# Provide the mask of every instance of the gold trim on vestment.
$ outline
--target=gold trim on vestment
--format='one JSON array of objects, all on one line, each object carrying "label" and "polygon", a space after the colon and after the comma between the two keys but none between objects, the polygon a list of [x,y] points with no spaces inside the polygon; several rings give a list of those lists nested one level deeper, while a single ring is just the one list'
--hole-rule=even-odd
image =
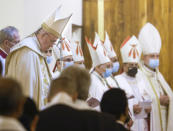
[{"label": "gold trim on vestment", "polygon": [[[157,102],[158,104],[159,114],[161,127],[161,131],[163,131],[163,128],[162,123],[163,125],[162,121],[161,110],[160,101],[156,91],[151,81],[148,77],[146,74],[146,76],[147,78],[150,83],[151,86],[156,97]],[[140,66],[141,71],[144,73],[142,68]]]}]

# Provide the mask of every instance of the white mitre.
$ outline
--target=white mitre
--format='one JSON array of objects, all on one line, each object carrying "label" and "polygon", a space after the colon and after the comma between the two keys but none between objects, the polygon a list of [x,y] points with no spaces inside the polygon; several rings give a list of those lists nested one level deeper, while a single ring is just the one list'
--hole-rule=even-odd
[{"label": "white mitre", "polygon": [[140,32],[138,37],[142,50],[144,55],[157,53],[158,54],[160,53],[161,45],[161,39],[160,35],[158,31],[151,23],[148,23],[144,25]]},{"label": "white mitre", "polygon": [[72,15],[71,13],[69,16],[64,16],[63,13],[62,6],[59,6],[50,16],[45,19],[41,26],[42,26],[43,29],[50,33],[54,34],[55,36],[60,37],[66,25],[70,19]]},{"label": "white mitre", "polygon": [[104,46],[107,51],[109,58],[112,58],[117,56],[113,48],[112,44],[110,40],[107,32],[106,33],[106,37],[104,42]]},{"label": "white mitre", "polygon": [[97,34],[95,37],[95,40],[93,45],[87,38],[86,40],[90,53],[92,59],[93,67],[97,67],[96,66],[110,62],[111,62],[109,58],[105,49],[102,44],[99,43],[101,42],[98,36]]},{"label": "white mitre", "polygon": [[[65,38],[62,38],[61,46],[59,43],[59,45],[55,45],[53,48],[54,55],[56,60],[60,59],[61,56],[62,58],[68,56],[72,56],[73,54],[72,55],[72,50],[71,46],[70,41]],[[60,48],[62,52],[62,54],[60,54],[60,53]]]},{"label": "white mitre", "polygon": [[130,37],[132,38],[129,37],[124,41],[120,48],[120,50],[122,58],[123,63],[138,63],[140,60],[142,50],[141,49],[139,42],[135,36]]}]

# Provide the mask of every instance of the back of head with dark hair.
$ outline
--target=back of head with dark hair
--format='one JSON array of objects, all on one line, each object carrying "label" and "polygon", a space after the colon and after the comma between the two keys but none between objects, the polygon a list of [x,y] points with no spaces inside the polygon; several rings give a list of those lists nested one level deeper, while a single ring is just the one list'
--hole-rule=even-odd
[{"label": "back of head with dark hair", "polygon": [[126,110],[128,105],[127,96],[126,98],[126,93],[122,90],[118,88],[114,88],[112,89],[111,89],[106,92],[105,92],[103,96],[100,104],[101,110],[103,112],[108,113],[114,115],[116,120],[119,120],[121,115],[124,114],[124,115],[126,114]]},{"label": "back of head with dark hair", "polygon": [[14,112],[15,114],[17,110],[18,112],[19,107],[22,102],[23,98],[22,90],[20,84],[14,80],[13,79],[5,78],[0,78],[0,115],[5,116],[9,116],[13,114]]},{"label": "back of head with dark hair", "polygon": [[19,120],[27,130],[30,130],[31,124],[35,117],[38,113],[38,110],[35,103],[32,99],[28,97],[29,98],[26,98],[23,109],[23,113],[22,114],[19,118]]},{"label": "back of head with dark hair", "polygon": [[77,93],[76,85],[73,80],[67,77],[60,77],[52,81],[50,88],[48,97],[49,101],[58,93],[60,92],[64,92],[72,96]]},{"label": "back of head with dark hair", "polygon": [[90,75],[88,71],[86,69],[78,67],[79,66],[71,66],[67,68],[68,69],[63,70],[60,76],[61,77],[67,77],[73,80],[76,84],[78,95],[78,99],[85,100],[88,98],[88,94],[91,81]]}]

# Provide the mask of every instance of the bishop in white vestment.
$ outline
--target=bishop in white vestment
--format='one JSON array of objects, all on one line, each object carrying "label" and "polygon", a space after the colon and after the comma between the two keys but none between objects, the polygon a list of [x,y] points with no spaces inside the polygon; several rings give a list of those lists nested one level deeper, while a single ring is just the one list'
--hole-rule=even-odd
[{"label": "bishop in white vestment", "polygon": [[94,44],[90,44],[92,43],[87,39],[86,38],[87,43],[90,53],[92,60],[93,66],[93,70],[91,72],[91,85],[89,91],[89,95],[88,102],[90,106],[95,107],[98,111],[99,109],[99,102],[100,102],[104,92],[108,90],[109,88],[109,87],[105,79],[105,78],[110,76],[112,73],[112,64],[108,56],[107,57],[107,53],[103,46],[100,42],[101,42],[99,37],[96,33]]},{"label": "bishop in white vestment", "polygon": [[[148,126],[146,118],[148,117],[149,112],[151,110],[151,106],[146,108],[141,107],[141,105],[139,105],[140,102],[149,101],[150,99],[149,95],[145,86],[145,81],[138,76],[138,63],[140,59],[141,53],[141,49],[138,41],[135,36],[131,36],[133,37],[129,38],[121,45],[120,49],[123,62],[123,71],[125,71],[121,74],[114,77],[117,81],[121,89],[122,88],[126,93],[128,98],[129,110],[129,114],[130,114],[132,119],[134,122],[131,128],[132,131],[148,131]],[[141,112],[144,112],[145,116],[137,117]],[[150,110],[148,111],[145,110]]]},{"label": "bishop in white vestment", "polygon": [[162,75],[159,71],[159,57],[161,46],[161,40],[160,35],[158,31],[151,23],[148,23],[144,25],[139,34],[139,40],[142,48],[143,56],[143,60],[140,65],[140,69],[142,73],[141,77],[143,77],[143,78],[148,85],[148,89],[153,102],[152,104],[152,108],[150,125],[150,131],[172,131],[173,129],[173,123],[172,125],[173,117],[173,93],[170,86],[168,84]]}]

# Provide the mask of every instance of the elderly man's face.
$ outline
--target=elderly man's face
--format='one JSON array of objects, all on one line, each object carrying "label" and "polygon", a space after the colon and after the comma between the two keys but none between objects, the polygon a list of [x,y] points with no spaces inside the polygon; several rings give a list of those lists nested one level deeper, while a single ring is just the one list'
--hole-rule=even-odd
[{"label": "elderly man's face", "polygon": [[15,45],[20,42],[20,37],[18,32],[14,32],[13,38],[14,37],[12,41],[8,41],[10,42],[10,48],[14,46]]},{"label": "elderly man's face", "polygon": [[[107,69],[111,70],[111,74],[112,73],[112,62],[109,62],[105,63],[95,67],[95,70],[101,75],[103,76],[101,77],[105,77],[104,74],[105,73],[106,73],[110,74],[110,71],[109,73],[106,71]],[[107,77],[107,76],[106,75],[106,77]]]},{"label": "elderly man's face", "polygon": [[45,51],[47,57],[48,56],[52,56],[52,48],[49,49]]},{"label": "elderly man's face", "polygon": [[42,32],[39,40],[41,49],[41,51],[45,52],[46,51],[50,48],[53,47],[53,46],[57,40],[59,38],[50,33],[44,32],[43,34]]},{"label": "elderly man's face", "polygon": [[149,64],[150,59],[159,59],[159,54],[157,53],[152,53],[154,54],[144,55],[143,58],[144,62],[146,65],[150,65]]},{"label": "elderly man's face", "polygon": [[[67,68],[69,66],[73,65],[74,63],[72,55],[64,57],[63,56],[62,62],[63,60],[63,68]],[[57,60],[57,66],[59,70],[61,67],[61,65],[60,60]]]},{"label": "elderly man's face", "polygon": [[10,51],[10,49],[18,43],[20,42],[20,38],[19,33],[15,31],[14,33],[13,31],[13,38],[10,40],[4,40],[4,45],[6,46],[7,50],[6,50],[8,54]]}]

